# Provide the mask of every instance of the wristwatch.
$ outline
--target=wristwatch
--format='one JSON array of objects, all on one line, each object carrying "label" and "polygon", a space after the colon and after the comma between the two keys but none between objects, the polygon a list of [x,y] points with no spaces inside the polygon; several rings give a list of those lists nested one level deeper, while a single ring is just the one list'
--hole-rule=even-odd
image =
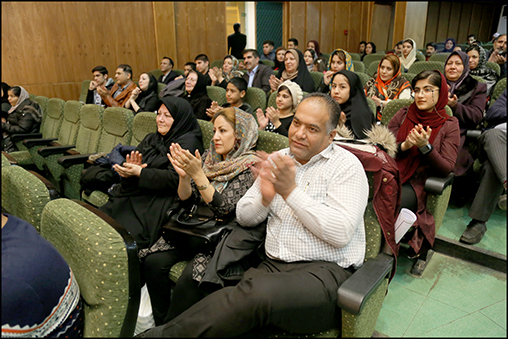
[{"label": "wristwatch", "polygon": [[211,184],[206,184],[204,185],[196,185],[198,190],[202,191],[207,189],[210,185]]},{"label": "wristwatch", "polygon": [[420,152],[424,155],[425,155],[431,152],[433,148],[433,147],[430,143],[424,146],[420,147],[419,148]]}]

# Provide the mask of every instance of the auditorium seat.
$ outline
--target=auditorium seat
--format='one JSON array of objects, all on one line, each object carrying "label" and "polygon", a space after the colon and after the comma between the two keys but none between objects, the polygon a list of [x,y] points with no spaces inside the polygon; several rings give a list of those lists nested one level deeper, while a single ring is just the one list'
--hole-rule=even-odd
[{"label": "auditorium seat", "polygon": [[223,64],[223,60],[221,59],[217,59],[219,60],[215,60],[210,63],[209,68],[212,69],[215,67],[220,68],[218,69],[222,68]]},{"label": "auditorium seat", "polygon": [[428,61],[439,61],[444,63],[448,57],[451,53],[435,53],[430,56]]},{"label": "auditorium seat", "polygon": [[361,55],[358,53],[349,53],[352,59],[352,60],[357,61],[361,61]]},{"label": "auditorium seat", "polygon": [[380,61],[381,60],[376,60],[372,62],[368,65],[366,72],[369,76],[373,77],[377,71]]},{"label": "auditorium seat", "polygon": [[416,75],[417,74],[411,73],[407,72],[409,73],[402,73],[401,75],[408,80],[411,85],[413,79]]},{"label": "auditorium seat", "polygon": [[226,94],[226,90],[223,88],[219,86],[207,86],[207,94],[208,96],[212,101],[216,101],[219,106],[222,106],[227,103]]},{"label": "auditorium seat", "polygon": [[267,107],[270,107],[277,108],[276,103],[277,92],[272,92],[269,97],[267,103]]},{"label": "auditorium seat", "polygon": [[491,98],[489,106],[490,108],[497,99],[503,92],[505,89],[506,91],[506,77],[504,77],[497,82],[492,91]]},{"label": "auditorium seat", "polygon": [[445,66],[444,62],[438,61],[417,61],[419,62],[414,62],[409,68],[407,72],[408,73],[418,74],[424,70],[437,70],[444,74],[444,66]]},{"label": "auditorium seat", "polygon": [[259,62],[271,68],[272,68],[276,65],[275,64],[272,60],[265,59],[261,59],[263,60],[259,60]]},{"label": "auditorium seat", "polygon": [[157,81],[162,74],[162,71],[159,69],[155,69],[148,72],[148,73],[153,75]]},{"label": "auditorium seat", "polygon": [[365,55],[363,61],[364,64],[367,68],[372,62],[376,61],[378,62],[386,55],[382,54],[368,54],[370,55]]},{"label": "auditorium seat", "polygon": [[479,76],[473,75],[470,74],[471,77],[481,83],[486,83],[486,80],[483,78]]},{"label": "auditorium seat", "polygon": [[376,103],[369,97],[367,97],[367,102],[371,111],[372,112],[373,112],[375,119],[377,116],[377,112]]},{"label": "auditorium seat", "polygon": [[501,74],[501,70],[500,65],[496,63],[491,61],[487,61],[485,66],[495,71],[498,76],[498,78]]},{"label": "auditorium seat", "polygon": [[318,72],[312,71],[310,73],[314,81],[314,90],[317,90],[321,83],[322,83],[324,75],[322,72]]},{"label": "auditorium seat", "polygon": [[253,115],[257,122],[256,109],[261,108],[264,112],[266,108],[267,102],[267,98],[266,94],[262,89],[255,87],[249,87],[247,90],[246,94],[243,101],[247,103],[252,107],[253,111]]},{"label": "auditorium seat", "polygon": [[362,87],[365,87],[366,83],[372,78],[368,74],[360,72],[355,72],[358,76],[359,77],[362,84]]},{"label": "auditorium seat", "polygon": [[80,94],[79,101],[83,103],[86,103],[86,99],[91,80],[89,79],[85,79],[87,80],[82,81]]},{"label": "auditorium seat", "polygon": [[205,150],[209,148],[212,139],[214,134],[213,129],[213,124],[212,122],[199,119],[197,119],[198,122],[200,126],[203,138],[203,145]]},{"label": "auditorium seat", "polygon": [[426,59],[424,53],[420,52],[422,51],[417,51],[416,55],[416,59],[420,61],[425,61]]},{"label": "auditorium seat", "polygon": [[352,60],[353,66],[354,66],[354,70],[355,72],[359,72],[366,73],[365,70],[366,67],[365,66],[363,62],[359,60]]}]

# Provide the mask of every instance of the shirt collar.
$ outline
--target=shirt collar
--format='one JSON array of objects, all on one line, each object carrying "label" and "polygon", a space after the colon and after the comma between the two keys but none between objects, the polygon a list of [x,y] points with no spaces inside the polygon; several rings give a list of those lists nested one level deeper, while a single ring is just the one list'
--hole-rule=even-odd
[{"label": "shirt collar", "polygon": [[[322,158],[328,159],[332,157],[334,145],[332,141],[332,143],[322,151],[314,156],[304,165],[295,160],[295,164],[296,163],[298,167],[312,164],[316,162]],[[294,159],[295,159],[294,155],[289,148],[288,151],[289,149],[288,155],[289,155]]]},{"label": "shirt collar", "polygon": [[259,64],[250,72],[248,72],[248,74],[249,76],[254,74],[256,73],[259,66]]}]

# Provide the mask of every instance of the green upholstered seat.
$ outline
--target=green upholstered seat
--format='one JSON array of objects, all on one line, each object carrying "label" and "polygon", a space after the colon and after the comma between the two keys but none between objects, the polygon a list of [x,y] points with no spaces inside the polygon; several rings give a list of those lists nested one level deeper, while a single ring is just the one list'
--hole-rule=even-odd
[{"label": "green upholstered seat", "polygon": [[210,98],[212,101],[216,101],[219,106],[221,106],[227,103],[226,96],[226,90],[223,88],[219,86],[207,86],[207,94]]},{"label": "green upholstered seat", "polygon": [[271,68],[273,68],[275,65],[274,61],[266,59],[261,59],[263,60],[259,60],[259,62]]},{"label": "green upholstered seat", "polygon": [[148,72],[148,73],[153,75],[157,81],[162,74],[162,71],[159,69],[155,69]]},{"label": "green upholstered seat", "polygon": [[470,75],[471,77],[481,83],[486,83],[485,79],[482,78],[482,77],[474,75]]},{"label": "green upholstered seat", "polygon": [[362,84],[362,87],[365,87],[366,84],[371,78],[372,77],[367,74],[362,72],[355,72],[358,76],[359,77]]},{"label": "green upholstered seat", "polygon": [[329,60],[331,54],[329,53],[321,53],[322,57],[323,59],[324,57],[324,61],[325,59],[327,64]]},{"label": "green upholstered seat", "polygon": [[35,100],[39,105],[40,106],[43,117],[43,122],[47,112],[47,106],[49,98],[48,98],[44,96],[37,96],[35,99]]},{"label": "green upholstered seat", "polygon": [[489,103],[489,107],[493,105],[493,104],[497,99],[503,92],[506,88],[506,77],[504,77],[497,82],[492,91],[490,105]]},{"label": "green upholstered seat", "polygon": [[162,83],[158,83],[158,88],[157,90],[159,94],[166,86],[166,84]]},{"label": "green upholstered seat", "polygon": [[417,60],[421,61],[425,61],[426,59],[424,53],[421,52],[423,51],[418,51],[416,54],[416,56]]},{"label": "green upholstered seat", "polygon": [[79,101],[85,103],[86,103],[86,99],[91,80],[89,79],[85,79],[87,80],[82,81],[80,94]]},{"label": "green upholstered seat", "polygon": [[413,103],[414,99],[396,99],[388,102],[383,109],[382,119],[381,120],[381,124],[388,126],[389,122],[394,115],[403,107],[407,107]]},{"label": "green upholstered seat", "polygon": [[382,54],[369,54],[364,56],[363,60],[362,60],[365,66],[369,65],[373,62],[376,61],[378,62],[386,55]]},{"label": "green upholstered seat", "polygon": [[352,60],[357,61],[361,61],[361,55],[358,53],[349,53],[352,59]]},{"label": "green upholstered seat", "polygon": [[257,122],[257,117],[255,113],[258,108],[261,108],[263,112],[265,111],[267,103],[267,95],[262,89],[254,87],[249,87],[243,101],[247,103],[252,107],[253,111],[253,115]]},{"label": "green upholstered seat", "polygon": [[199,119],[197,119],[198,122],[200,126],[202,133],[203,141],[203,145],[205,150],[209,148],[210,147],[210,143],[212,139],[214,134],[213,129],[213,124],[212,122]]},{"label": "green upholstered seat", "polygon": [[30,100],[34,101],[36,97],[36,94],[31,94],[30,92],[29,96]]},{"label": "green upholstered seat", "polygon": [[20,166],[2,166],[2,180],[1,184],[2,190],[2,206],[7,212],[28,222],[32,225],[40,232],[41,217],[44,206],[50,201],[49,193],[45,185],[35,176]]},{"label": "green upholstered seat", "polygon": [[366,71],[366,72],[369,76],[373,77],[377,71],[380,60],[376,60],[372,62],[371,62],[368,67]]},{"label": "green upholstered seat", "polygon": [[451,53],[436,53],[430,56],[428,61],[439,61],[444,63],[448,57]]},{"label": "green upholstered seat", "polygon": [[353,66],[355,68],[353,68],[355,72],[361,72],[366,73],[365,66],[363,62],[358,59],[359,60],[354,60],[354,59],[352,60]]},{"label": "green upholstered seat", "polygon": [[288,137],[273,132],[263,131],[258,131],[258,141],[256,145],[255,150],[265,151],[270,154],[271,153],[278,150],[289,147]]},{"label": "green upholstered seat", "polygon": [[377,117],[376,107],[376,103],[369,97],[367,97],[367,102],[371,111],[373,112],[375,118],[376,117]]},{"label": "green upholstered seat", "polygon": [[173,71],[179,75],[185,76],[183,75],[185,75],[184,70],[178,69],[173,69]]},{"label": "green upholstered seat", "polygon": [[276,103],[277,92],[272,92],[268,98],[267,107],[270,107],[277,108]]},{"label": "green upholstered seat", "polygon": [[222,68],[223,64],[223,60],[221,59],[217,59],[219,60],[215,60],[210,63],[209,68],[212,69],[215,67]]},{"label": "green upholstered seat", "polygon": [[444,62],[438,61],[417,61],[419,62],[414,62],[409,68],[407,73],[411,73],[418,74],[424,70],[437,70],[441,72],[442,73],[444,73]]},{"label": "green upholstered seat", "polygon": [[312,71],[310,72],[312,79],[313,77],[314,83],[314,90],[318,90],[317,89],[320,85],[322,83],[324,74],[321,72],[316,72]]},{"label": "green upholstered seat", "polygon": [[2,154],[2,167],[7,166],[11,166],[11,163],[10,162],[4,154],[3,152]]},{"label": "green upholstered seat", "polygon": [[140,300],[140,275],[136,244],[131,236],[122,226],[100,211],[84,203],[63,198],[50,201],[43,210],[41,225],[41,235],[53,244],[69,265],[72,270],[80,289],[80,293],[83,300],[84,318],[83,337],[132,337],[135,329]]},{"label": "green upholstered seat", "polygon": [[417,75],[413,73],[409,73],[409,72],[407,73],[402,73],[402,76],[407,79],[411,84],[413,79],[413,78]]},{"label": "green upholstered seat", "polygon": [[493,70],[497,73],[498,77],[501,75],[501,70],[500,65],[496,63],[491,61],[487,61],[486,66],[487,67]]}]

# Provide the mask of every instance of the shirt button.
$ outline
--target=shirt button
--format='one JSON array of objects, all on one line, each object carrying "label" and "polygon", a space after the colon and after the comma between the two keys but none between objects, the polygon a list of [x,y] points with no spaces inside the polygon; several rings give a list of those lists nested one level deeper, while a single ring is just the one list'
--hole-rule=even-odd
[{"label": "shirt button", "polygon": [[387,178],[383,178],[383,182],[387,182]]}]

